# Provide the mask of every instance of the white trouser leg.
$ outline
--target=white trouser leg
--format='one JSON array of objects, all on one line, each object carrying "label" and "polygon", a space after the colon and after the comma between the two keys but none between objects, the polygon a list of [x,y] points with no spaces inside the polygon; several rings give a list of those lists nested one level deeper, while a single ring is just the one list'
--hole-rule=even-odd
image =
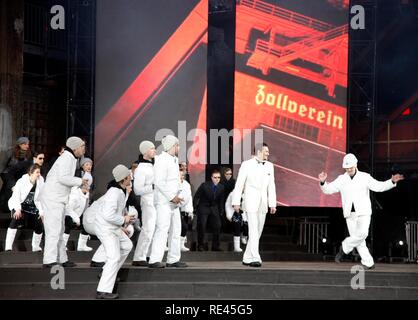
[{"label": "white trouser leg", "polygon": [[132,248],[132,243],[130,239],[121,231],[119,237],[114,233],[110,232],[102,233],[98,233],[98,237],[103,244],[106,255],[106,262],[103,268],[103,272],[98,285],[97,291],[102,292],[111,293],[113,290],[117,275],[118,271],[122,266],[130,252]]},{"label": "white trouser leg", "polygon": [[151,245],[151,241],[152,241],[156,226],[157,214],[154,206],[145,206],[145,205],[141,207],[142,209],[142,223],[143,223],[141,231],[139,235],[133,259],[133,261],[146,261],[146,258]]},{"label": "white trouser leg", "polygon": [[169,249],[167,255],[167,263],[171,264],[180,261],[181,255],[180,239],[181,235],[181,219],[180,212],[178,208],[172,211],[171,218],[171,223],[168,236],[168,247]]},{"label": "white trouser leg", "polygon": [[68,234],[64,233],[63,235],[63,239],[65,247],[67,247],[68,239],[69,241],[70,234]]},{"label": "white trouser leg", "polygon": [[346,219],[347,225],[349,232],[350,236],[345,239],[342,244],[343,250],[345,253],[349,253],[355,248],[356,248],[361,258],[361,263],[366,266],[370,267],[374,265],[373,257],[371,256],[366,244],[366,237],[367,239],[370,224],[371,216],[365,215],[360,216],[353,216]]},{"label": "white trouser leg", "polygon": [[13,244],[17,231],[17,229],[13,229],[9,228],[7,230],[6,236],[5,247],[5,251],[11,251],[13,246]]},{"label": "white trouser leg", "polygon": [[65,218],[65,205],[62,203],[58,203],[50,201],[42,201],[42,206],[44,210],[44,221],[45,243],[43,261],[44,264],[48,264],[56,262],[65,262],[68,260],[63,239],[64,228]]},{"label": "white trouser leg", "polygon": [[264,224],[265,214],[263,219],[262,215],[255,213],[249,213],[247,212],[249,235],[247,244],[245,252],[243,258],[243,262],[245,263],[258,262],[262,262],[259,253],[259,240],[261,235],[259,230],[263,231],[262,230],[261,224]]},{"label": "white trouser leg", "polygon": [[106,262],[106,253],[103,244],[101,244],[96,251],[92,258],[92,261],[99,263],[102,262]]},{"label": "white trouser leg", "polygon": [[167,243],[169,228],[170,230],[171,218],[172,212],[169,204],[156,204],[156,210],[157,214],[156,227],[151,246],[151,251],[149,263],[152,264],[158,262],[162,262],[164,255],[164,251]]}]

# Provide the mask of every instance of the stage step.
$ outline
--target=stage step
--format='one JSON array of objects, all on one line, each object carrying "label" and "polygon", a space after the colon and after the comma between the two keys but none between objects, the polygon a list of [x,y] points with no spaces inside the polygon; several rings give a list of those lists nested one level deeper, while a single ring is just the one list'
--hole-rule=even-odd
[{"label": "stage step", "polygon": [[[183,252],[181,256],[181,260],[186,262],[191,261],[242,261],[243,253],[235,253],[230,251],[218,252],[209,251],[205,252]],[[305,252],[295,251],[261,251],[260,253],[263,261],[322,261],[322,255],[316,254],[309,254]],[[25,264],[41,264],[43,255],[41,252],[0,252],[0,266],[4,265]],[[68,256],[71,261],[78,263],[89,263],[93,255],[93,252],[84,252],[68,251]],[[133,256],[133,250],[128,257],[127,262],[131,263]]]},{"label": "stage step", "polygon": [[[168,269],[130,268],[126,264],[120,273],[121,281],[118,286],[118,291],[122,299],[378,299],[418,299],[418,272],[400,272],[366,271],[365,278],[365,289],[354,290],[351,286],[351,280],[353,276],[350,271],[351,263],[331,270],[335,264],[329,264],[330,268],[319,268],[314,264],[301,267],[302,264],[293,266],[294,270],[282,268],[276,263],[265,263],[262,269],[254,269],[243,266],[238,262],[230,262],[205,264],[190,261],[190,267],[185,269]],[[43,269],[39,266],[0,267],[0,299],[93,299],[97,287],[99,270],[84,266],[65,270],[65,290],[52,290],[50,284],[52,277],[56,274],[51,274],[49,269]]]}]

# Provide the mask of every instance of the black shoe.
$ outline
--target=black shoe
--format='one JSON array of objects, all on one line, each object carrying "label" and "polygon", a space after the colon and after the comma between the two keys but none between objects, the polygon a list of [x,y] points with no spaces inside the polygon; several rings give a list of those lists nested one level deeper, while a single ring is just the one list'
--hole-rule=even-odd
[{"label": "black shoe", "polygon": [[216,247],[212,248],[212,251],[220,252],[224,251],[219,247]]},{"label": "black shoe", "polygon": [[251,267],[260,267],[263,265],[259,262],[252,262],[248,265]]},{"label": "black shoe", "polygon": [[132,266],[143,267],[148,267],[148,262],[146,261],[133,261],[132,264]]},{"label": "black shoe", "polygon": [[200,252],[206,251],[205,250],[205,249],[203,245],[199,245],[197,250]]},{"label": "black shoe", "polygon": [[97,292],[96,295],[96,299],[118,299],[119,297],[120,296],[116,293],[109,293],[101,292]]},{"label": "black shoe", "polygon": [[164,264],[160,262],[155,262],[157,263],[148,264],[148,267],[151,268],[165,268]]},{"label": "black shoe", "polygon": [[342,246],[340,246],[339,251],[335,257],[335,262],[337,263],[341,263],[341,260],[344,258],[345,254],[342,248]]},{"label": "black shoe", "polygon": [[47,264],[43,264],[43,268],[51,268],[56,265],[59,265],[59,263],[55,262]]},{"label": "black shoe", "polygon": [[167,268],[173,267],[171,268],[185,268],[189,266],[185,263],[180,261],[170,264],[168,262],[166,265]]},{"label": "black shoe", "polygon": [[241,263],[245,266],[250,266],[251,263],[247,263],[243,262]]},{"label": "black shoe", "polygon": [[62,266],[65,268],[70,268],[78,266],[73,262],[71,261],[66,261],[68,262],[62,263]]},{"label": "black shoe", "polygon": [[105,262],[99,262],[91,261],[90,266],[90,267],[95,268],[103,268],[105,264]]}]

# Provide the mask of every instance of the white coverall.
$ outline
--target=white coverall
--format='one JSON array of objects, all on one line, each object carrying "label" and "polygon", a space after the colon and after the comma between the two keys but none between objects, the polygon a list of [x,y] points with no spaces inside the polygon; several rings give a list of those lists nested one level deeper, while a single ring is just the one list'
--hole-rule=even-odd
[{"label": "white coverall", "polygon": [[154,167],[152,163],[144,160],[144,162],[140,162],[134,173],[134,191],[137,196],[141,196],[140,205],[141,203],[142,217],[142,226],[135,251],[133,261],[146,261],[146,259],[150,254],[150,249],[156,226],[157,215],[154,203]]},{"label": "white coverall", "polygon": [[168,238],[168,246],[167,263],[170,264],[180,261],[181,253],[180,247],[181,225],[181,220],[179,208],[176,204],[169,202],[179,194],[180,190],[180,183],[178,159],[176,156],[172,156],[166,152],[163,152],[155,158],[154,171],[154,200],[157,213],[157,219],[156,228],[152,242],[151,253],[149,264],[162,262]]},{"label": "white coverall", "polygon": [[40,193],[40,199],[44,213],[45,246],[44,249],[43,264],[50,264],[56,262],[63,263],[68,261],[65,243],[63,237],[65,225],[65,207],[68,202],[69,195],[72,187],[82,185],[82,179],[74,176],[76,170],[77,160],[75,156],[70,152],[65,150],[63,154],[58,158],[47,175],[45,184]]},{"label": "white coverall", "polygon": [[[368,233],[371,218],[372,210],[370,198],[370,190],[377,192],[383,192],[391,189],[397,186],[390,179],[383,182],[376,180],[367,173],[358,170],[352,179],[347,172],[337,177],[337,179],[330,183],[325,182],[320,189],[326,194],[331,194],[340,192],[342,200],[343,212],[347,225],[350,236],[342,242],[342,246],[344,253],[349,254],[355,247],[361,258],[361,263],[367,267],[373,266],[374,262],[366,245],[366,240]],[[354,206],[354,211],[351,210]]]},{"label": "white coverall", "polygon": [[103,268],[102,275],[97,290],[99,292],[112,293],[118,272],[124,263],[132,248],[132,243],[128,236],[123,232],[122,228],[124,225],[124,218],[123,214],[127,198],[123,189],[116,187],[111,187],[101,199],[99,203],[96,207],[97,211],[95,217],[95,233],[101,242],[106,255],[106,262]]}]

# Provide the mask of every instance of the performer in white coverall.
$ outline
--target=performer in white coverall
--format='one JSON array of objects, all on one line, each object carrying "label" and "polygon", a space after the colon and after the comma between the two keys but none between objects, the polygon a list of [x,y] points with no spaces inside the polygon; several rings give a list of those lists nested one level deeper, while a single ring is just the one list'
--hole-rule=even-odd
[{"label": "performer in white coverall", "polygon": [[[97,236],[96,233],[95,222],[97,213],[101,211],[104,205],[108,198],[105,193],[105,195],[93,202],[91,206],[87,208],[83,215],[83,226],[85,230],[88,234]],[[96,251],[92,257],[90,266],[96,268],[103,268],[107,259],[103,244],[101,244]],[[129,215],[136,219],[138,218],[138,213],[134,206],[129,206],[128,209],[125,207],[123,215]],[[130,239],[134,234],[134,227],[132,223],[125,227]],[[118,188],[118,184],[114,181],[112,181],[108,188]],[[131,192],[130,187],[126,187],[127,193]]]},{"label": "performer in white coverall", "polygon": [[248,222],[249,237],[246,249],[243,258],[243,264],[253,267],[261,267],[262,261],[259,252],[259,242],[263,229],[267,212],[270,210],[271,215],[276,213],[276,193],[274,171],[274,167],[272,163],[268,161],[269,152],[269,148],[266,143],[256,145],[255,150],[256,156],[249,160],[243,162],[240,168],[232,198],[232,204],[236,212],[239,212],[241,203],[242,194],[244,193],[245,204]]},{"label": "performer in white coverall", "polygon": [[366,245],[366,240],[368,233],[371,218],[372,210],[370,198],[370,190],[377,192],[383,192],[391,189],[395,187],[397,182],[404,179],[402,175],[398,174],[393,175],[391,179],[383,182],[375,180],[370,174],[357,170],[357,158],[352,154],[348,154],[344,157],[342,166],[346,172],[330,183],[326,183],[327,175],[325,172],[320,172],[319,177],[321,190],[326,194],[331,194],[339,192],[341,194],[344,218],[346,219],[349,235],[343,242],[338,253],[335,258],[336,263],[340,263],[345,254],[349,254],[355,247],[361,258],[361,263],[368,269],[374,268],[374,261]]},{"label": "performer in white coverall", "polygon": [[65,207],[68,202],[70,192],[72,187],[77,186],[86,185],[87,181],[74,176],[77,164],[77,159],[83,156],[85,152],[85,144],[83,140],[77,137],[69,137],[66,143],[66,149],[58,158],[53,165],[48,174],[44,185],[39,196],[44,213],[45,244],[43,262],[45,267],[50,267],[60,262],[65,267],[72,267],[76,265],[68,259],[66,249],[63,237],[64,231],[65,211]]},{"label": "performer in white coverall", "polygon": [[149,251],[153,237],[156,225],[157,214],[154,205],[154,160],[156,152],[155,145],[149,141],[142,141],[139,147],[141,155],[138,166],[135,171],[134,176],[134,182],[133,189],[136,195],[141,197],[140,201],[142,213],[142,226],[135,251],[132,264],[134,266],[148,266],[146,258],[149,257]]},{"label": "performer in white coverall", "polygon": [[187,267],[186,263],[180,261],[181,255],[180,245],[181,225],[180,211],[178,207],[184,200],[179,197],[180,187],[179,167],[177,155],[179,151],[179,142],[177,138],[171,135],[167,135],[162,139],[162,143],[164,151],[160,155],[155,158],[154,171],[154,183],[155,189],[154,198],[157,214],[157,223],[152,243],[149,267],[154,268],[163,268],[162,260],[164,255],[164,251],[168,240],[167,267]]},{"label": "performer in white coverall", "polygon": [[115,283],[118,271],[123,265],[133,246],[131,241],[128,236],[128,232],[125,227],[136,218],[129,215],[123,215],[129,193],[128,194],[127,189],[131,184],[130,170],[126,167],[122,165],[118,165],[113,169],[112,173],[118,186],[110,187],[100,202],[101,206],[95,216],[95,233],[101,242],[103,246],[106,256],[106,260],[97,290],[96,299],[114,299],[118,298],[118,293],[112,293]]}]

